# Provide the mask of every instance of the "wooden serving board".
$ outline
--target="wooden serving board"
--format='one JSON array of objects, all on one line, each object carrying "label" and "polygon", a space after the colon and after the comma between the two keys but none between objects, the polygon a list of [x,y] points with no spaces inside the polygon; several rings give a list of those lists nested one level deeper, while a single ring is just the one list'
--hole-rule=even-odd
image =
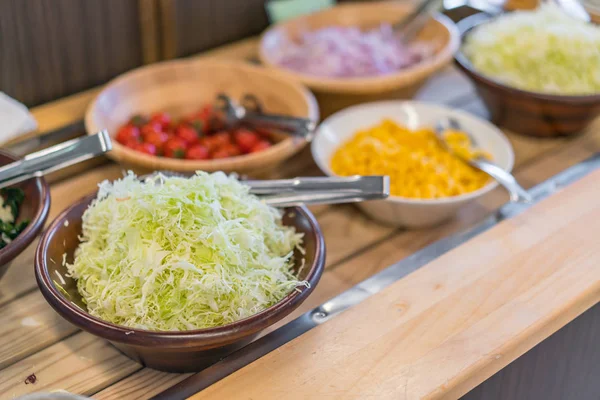
[{"label": "wooden serving board", "polygon": [[600,171],[596,171],[517,216],[503,222],[347,311],[193,396],[193,400],[219,398],[234,399],[317,399],[419,399],[458,398],[549,336],[600,300],[600,247],[596,244],[600,233],[600,184]]}]

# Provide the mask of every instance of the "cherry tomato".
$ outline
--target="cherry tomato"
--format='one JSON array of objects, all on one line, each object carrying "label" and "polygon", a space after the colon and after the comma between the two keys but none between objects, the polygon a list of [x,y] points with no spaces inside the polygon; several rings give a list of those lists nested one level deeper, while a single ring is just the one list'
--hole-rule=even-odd
[{"label": "cherry tomato", "polygon": [[209,151],[205,146],[198,144],[187,149],[185,157],[186,159],[195,160],[201,160],[208,159],[209,157]]},{"label": "cherry tomato", "polygon": [[213,140],[216,145],[221,146],[228,144],[231,144],[231,136],[228,132],[224,131],[220,131],[213,135],[212,135],[211,139]]},{"label": "cherry tomato", "polygon": [[260,140],[259,136],[255,133],[246,129],[238,129],[233,135],[234,139],[236,143],[243,152],[247,153],[251,151],[252,149]]},{"label": "cherry tomato", "polygon": [[140,139],[130,139],[130,140],[124,143],[123,142],[124,146],[125,146],[129,148],[134,149],[141,143],[139,140]]},{"label": "cherry tomato", "polygon": [[242,154],[243,153],[239,146],[235,144],[227,144],[222,147],[223,150],[227,151],[230,155],[231,156],[237,156]]},{"label": "cherry tomato", "polygon": [[150,119],[150,122],[159,124],[163,129],[169,126],[171,119],[170,115],[164,112],[157,112],[152,115]]},{"label": "cherry tomato", "polygon": [[140,130],[135,126],[128,124],[119,129],[116,136],[116,141],[124,145],[131,141],[140,141]]},{"label": "cherry tomato", "polygon": [[165,132],[157,131],[153,131],[151,132],[150,132],[144,136],[144,142],[152,144],[157,147],[157,151],[160,151],[165,143],[169,138],[169,134]]},{"label": "cherry tomato", "polygon": [[222,149],[218,149],[213,153],[211,158],[216,159],[228,158],[231,157],[230,153],[226,150]]},{"label": "cherry tomato", "polygon": [[195,144],[199,142],[200,137],[199,133],[195,129],[188,125],[183,124],[177,127],[176,132],[176,136],[181,139],[190,144]]},{"label": "cherry tomato", "polygon": [[157,154],[157,147],[154,145],[150,143],[137,143],[133,149],[139,152],[141,152],[149,155],[153,155],[153,156]]},{"label": "cherry tomato", "polygon": [[242,151],[236,145],[232,144],[226,144],[216,149],[212,154],[212,158],[216,159],[233,157],[242,154]]},{"label": "cherry tomato", "polygon": [[142,126],[141,131],[141,136],[144,138],[149,135],[151,135],[157,132],[162,132],[163,130],[162,126],[159,124],[155,122],[150,122]]},{"label": "cherry tomato", "polygon": [[165,157],[176,158],[184,158],[186,153],[187,143],[179,137],[170,137],[164,145],[163,149]]},{"label": "cherry tomato", "polygon": [[252,148],[251,152],[253,153],[262,151],[270,147],[271,147],[271,143],[265,140],[261,140]]}]

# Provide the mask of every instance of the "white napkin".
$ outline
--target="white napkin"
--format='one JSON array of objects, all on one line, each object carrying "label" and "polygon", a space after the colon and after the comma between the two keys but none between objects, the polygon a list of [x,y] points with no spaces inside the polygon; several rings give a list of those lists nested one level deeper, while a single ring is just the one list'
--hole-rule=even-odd
[{"label": "white napkin", "polygon": [[37,129],[37,123],[25,105],[8,96],[4,93],[0,91],[0,145],[23,134]]}]

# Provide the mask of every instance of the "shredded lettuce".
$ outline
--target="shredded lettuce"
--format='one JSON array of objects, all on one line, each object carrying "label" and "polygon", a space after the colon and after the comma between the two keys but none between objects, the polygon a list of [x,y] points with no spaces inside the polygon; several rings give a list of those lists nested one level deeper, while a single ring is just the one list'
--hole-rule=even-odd
[{"label": "shredded lettuce", "polygon": [[575,19],[567,14],[554,4],[544,4],[535,11],[517,11],[499,17],[495,20],[476,27],[471,34],[467,35],[463,52],[478,71],[513,87],[538,92],[563,95],[582,95],[600,93],[600,27]]},{"label": "shredded lettuce", "polygon": [[65,263],[92,315],[115,324],[146,330],[179,331],[215,327],[248,317],[274,304],[301,286],[308,286],[308,282],[298,280],[293,271],[292,255],[295,248],[301,248],[302,236],[292,227],[281,225],[281,211],[264,204],[234,177],[219,173],[210,174],[199,172],[191,178],[168,177],[158,174],[142,182],[131,171],[127,176],[114,182],[101,182],[97,197],[83,215],[81,243],[76,251],[73,264]]}]

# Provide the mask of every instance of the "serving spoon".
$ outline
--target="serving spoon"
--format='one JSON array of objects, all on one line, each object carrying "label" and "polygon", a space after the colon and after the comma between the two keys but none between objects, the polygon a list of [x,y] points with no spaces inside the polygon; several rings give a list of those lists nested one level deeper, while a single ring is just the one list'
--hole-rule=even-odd
[{"label": "serving spoon", "polygon": [[461,128],[460,123],[455,119],[451,117],[446,117],[438,121],[434,130],[437,138],[442,146],[449,152],[458,158],[475,168],[484,172],[493,178],[508,191],[512,202],[531,203],[533,199],[531,195],[523,188],[519,184],[513,175],[503,169],[494,163],[480,156],[470,159],[454,151],[450,145],[446,142],[445,133],[449,130],[459,131],[466,134],[469,139],[470,143],[474,148],[478,147],[476,140],[469,132]]}]

